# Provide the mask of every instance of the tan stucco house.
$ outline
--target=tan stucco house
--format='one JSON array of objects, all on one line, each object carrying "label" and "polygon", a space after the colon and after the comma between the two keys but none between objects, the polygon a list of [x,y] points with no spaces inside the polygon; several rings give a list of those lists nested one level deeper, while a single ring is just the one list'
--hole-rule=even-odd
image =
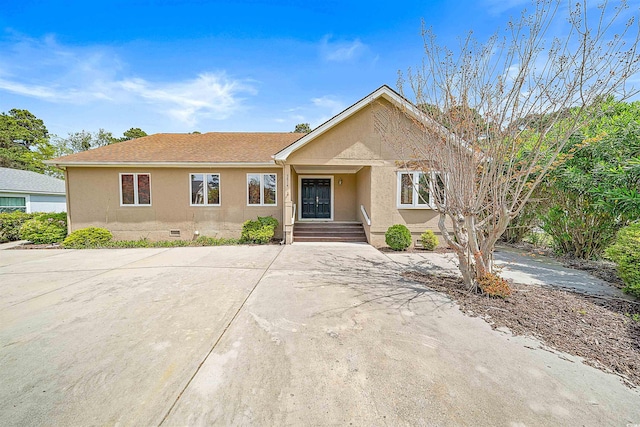
[{"label": "tan stucco house", "polygon": [[109,229],[116,239],[139,239],[164,240],[172,238],[190,239],[195,236],[238,237],[244,221],[261,216],[274,216],[281,224],[275,235],[286,242],[318,240],[365,240],[376,246],[384,246],[384,234],[389,226],[398,223],[407,225],[416,238],[428,228],[439,234],[437,225],[438,215],[429,201],[429,189],[413,184],[421,181],[419,172],[406,169],[396,153],[384,143],[374,128],[374,110],[390,103],[416,110],[411,104],[387,86],[382,86],[308,134],[290,133],[243,133],[157,134],[59,158],[50,162],[65,170],[69,231],[96,225]]}]

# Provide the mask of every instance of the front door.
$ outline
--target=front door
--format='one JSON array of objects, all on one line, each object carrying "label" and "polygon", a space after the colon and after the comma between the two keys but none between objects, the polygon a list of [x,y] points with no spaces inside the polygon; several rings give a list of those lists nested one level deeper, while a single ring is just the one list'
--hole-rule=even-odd
[{"label": "front door", "polygon": [[331,219],[331,180],[328,178],[301,178],[302,206],[301,217],[304,219]]}]

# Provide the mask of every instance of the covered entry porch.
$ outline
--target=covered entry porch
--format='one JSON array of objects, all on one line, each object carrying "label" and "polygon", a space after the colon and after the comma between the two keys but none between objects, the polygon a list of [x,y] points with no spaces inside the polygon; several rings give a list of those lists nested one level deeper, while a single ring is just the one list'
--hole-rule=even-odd
[{"label": "covered entry porch", "polygon": [[311,165],[290,165],[284,164],[285,211],[284,220],[284,229],[286,244],[296,241],[363,241],[368,242],[371,223],[370,214],[371,188],[371,167],[363,165],[317,166]]}]

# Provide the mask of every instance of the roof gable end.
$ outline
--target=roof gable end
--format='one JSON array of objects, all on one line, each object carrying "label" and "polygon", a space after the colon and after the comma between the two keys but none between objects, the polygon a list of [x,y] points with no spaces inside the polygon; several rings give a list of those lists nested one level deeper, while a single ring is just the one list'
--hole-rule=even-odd
[{"label": "roof gable end", "polygon": [[289,155],[308,144],[310,142],[355,114],[356,113],[366,107],[379,98],[383,98],[400,107],[404,110],[418,117],[424,118],[424,114],[414,105],[388,86],[384,85],[355,103],[343,111],[319,126],[311,132],[275,154],[273,157],[276,161],[286,161]]}]

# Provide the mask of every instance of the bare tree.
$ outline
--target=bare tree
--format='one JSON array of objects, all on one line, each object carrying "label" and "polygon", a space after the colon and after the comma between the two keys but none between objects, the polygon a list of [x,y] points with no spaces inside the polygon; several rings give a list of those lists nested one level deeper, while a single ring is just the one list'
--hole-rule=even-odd
[{"label": "bare tree", "polygon": [[[396,150],[407,169],[422,170],[433,180],[433,171],[441,172],[442,185],[429,184],[434,206],[440,214],[439,227],[445,240],[456,252],[464,282],[474,290],[478,279],[492,272],[492,257],[496,241],[505,231],[511,219],[517,216],[545,175],[561,157],[564,146],[578,128],[600,111],[601,103],[610,95],[622,100],[637,92],[627,82],[639,70],[637,10],[631,10],[624,1],[613,7],[606,1],[595,9],[588,9],[586,0],[567,9],[557,0],[540,0],[484,43],[478,43],[470,33],[455,52],[439,45],[432,31],[423,27],[424,57],[422,66],[399,77],[398,86],[402,95],[414,101],[414,106],[399,108],[384,105],[376,110],[376,126],[385,141]],[[549,37],[551,31],[560,35]]]}]

